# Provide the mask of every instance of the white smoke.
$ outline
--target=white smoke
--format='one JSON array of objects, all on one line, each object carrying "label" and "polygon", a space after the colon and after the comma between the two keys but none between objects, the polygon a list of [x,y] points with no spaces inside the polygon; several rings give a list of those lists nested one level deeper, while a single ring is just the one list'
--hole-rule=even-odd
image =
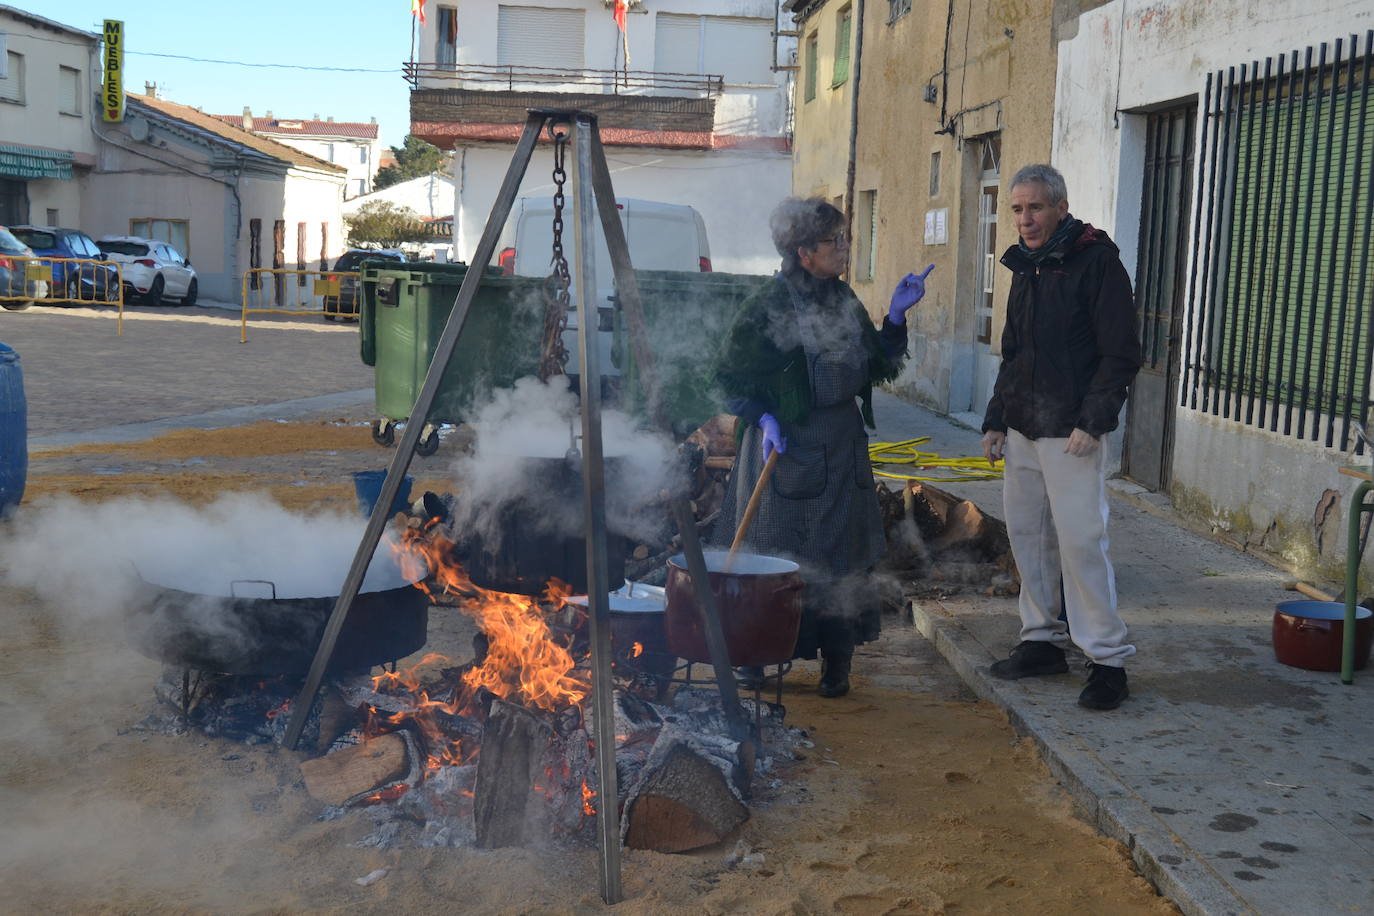
[{"label": "white smoke", "polygon": [[[366,518],[331,510],[306,514],[288,510],[264,495],[232,493],[200,508],[167,499],[122,499],[93,504],[63,498],[26,514],[23,526],[11,526],[0,539],[0,573],[10,584],[30,587],[49,601],[72,605],[72,595],[80,596],[77,611],[97,616],[124,611],[140,592],[140,580],[193,593],[215,596],[272,597],[271,587],[242,580],[265,580],[274,584],[278,598],[325,597],[338,595],[365,528]],[[362,591],[376,591],[404,584],[390,550],[384,543],[374,556]]]},{"label": "white smoke", "polygon": [[[562,460],[572,447],[584,453],[577,399],[560,378],[550,385],[532,377],[519,380],[513,388],[496,392],[471,422],[475,432],[473,452],[457,461],[453,469],[460,489],[454,520],[457,528],[491,533],[503,522],[502,510],[515,501],[539,507],[550,530],[576,537],[582,533],[580,490],[569,493],[555,492],[546,476],[555,473],[549,460]],[[657,494],[675,485],[675,446],[667,436],[640,428],[634,419],[619,411],[603,410],[602,425],[607,521],[614,532],[643,540],[652,538],[662,524],[662,506]]]}]

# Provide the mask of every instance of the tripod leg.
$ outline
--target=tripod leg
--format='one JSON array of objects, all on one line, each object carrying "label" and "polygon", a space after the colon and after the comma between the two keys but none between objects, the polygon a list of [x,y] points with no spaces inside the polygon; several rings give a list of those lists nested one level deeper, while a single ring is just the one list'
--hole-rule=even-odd
[{"label": "tripod leg", "polygon": [[432,361],[388,470],[379,495],[337,600],[329,618],[302,690],[292,705],[291,718],[283,737],[284,747],[294,749],[303,730],[336,645],[341,628],[356,597],[389,517],[389,511],[409,467],[439,387],[463,329],[471,305],[509,214],[541,131],[548,118],[547,114],[531,112],[528,118],[471,264],[463,280],[445,328],[437,344]]}]

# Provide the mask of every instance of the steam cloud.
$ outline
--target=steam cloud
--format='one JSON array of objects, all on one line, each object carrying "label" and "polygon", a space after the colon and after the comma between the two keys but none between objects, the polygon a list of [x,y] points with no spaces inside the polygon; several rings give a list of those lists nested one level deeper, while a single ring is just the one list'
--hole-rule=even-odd
[{"label": "steam cloud", "polygon": [[[581,493],[555,493],[540,473],[548,465],[539,459],[562,459],[572,446],[582,450],[581,428],[576,397],[558,382],[549,386],[532,377],[519,380],[513,388],[495,392],[491,401],[478,412],[472,422],[475,433],[474,452],[455,463],[454,473],[460,487],[454,526],[491,535],[502,522],[502,509],[513,503],[523,502],[545,511],[541,521],[555,532],[574,537],[582,535]],[[675,448],[666,436],[641,429],[633,418],[619,411],[605,410],[602,414],[603,453],[606,458],[607,524],[612,530],[633,539],[650,540],[664,521],[658,493],[676,485]]]},{"label": "steam cloud", "polygon": [[[28,517],[22,529],[16,526],[0,541],[0,574],[11,584],[30,587],[51,602],[70,604],[73,593],[81,595],[81,607],[90,615],[101,616],[125,611],[140,587],[137,579],[198,594],[228,597],[233,580],[267,580],[275,583],[277,598],[337,596],[367,521],[356,515],[330,511],[305,514],[289,511],[263,494],[227,494],[208,506],[194,507],[169,500],[120,499],[96,505],[63,499]],[[362,591],[396,587],[403,581],[387,546],[380,546],[371,565]],[[245,584],[234,589],[244,597],[271,597],[267,586]]]}]

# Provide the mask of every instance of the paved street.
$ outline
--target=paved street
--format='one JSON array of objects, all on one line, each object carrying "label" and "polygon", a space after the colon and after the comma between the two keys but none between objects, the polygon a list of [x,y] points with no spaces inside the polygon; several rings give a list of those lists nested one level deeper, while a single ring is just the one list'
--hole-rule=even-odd
[{"label": "paved street", "polygon": [[373,371],[359,360],[357,325],[327,323],[320,317],[263,320],[259,315],[250,324],[247,343],[241,345],[238,313],[214,308],[126,308],[122,336],[116,336],[115,309],[38,307],[22,312],[0,311],[0,338],[19,353],[24,377],[30,438],[144,422],[371,388]]},{"label": "paved street", "polygon": [[[1019,730],[1033,737],[1053,771],[1103,831],[1125,842],[1139,869],[1188,913],[1320,914],[1374,912],[1374,885],[1367,867],[1374,848],[1374,766],[1366,758],[1374,742],[1374,671],[1361,672],[1352,688],[1340,685],[1336,675],[1288,668],[1274,661],[1268,632],[1275,603],[1294,596],[1280,588],[1287,573],[1182,528],[1163,501],[1117,482],[1111,531],[1122,609],[1140,653],[1128,663],[1133,697],[1116,713],[1092,713],[1075,706],[1080,674],[1006,684],[989,678],[985,667],[1016,643],[1015,601],[982,597],[919,601],[912,606],[913,622],[931,643],[894,632],[888,649],[929,664],[932,685],[948,681],[940,653],[971,691],[1004,707]],[[222,311],[167,309],[130,314],[120,338],[108,313],[55,310],[0,314],[0,337],[21,354],[28,393],[32,442],[41,443],[73,431],[104,435],[123,423],[197,426],[209,415],[231,424],[244,408],[264,407],[246,420],[351,403],[354,415],[368,414],[371,371],[357,359],[355,327],[289,321],[278,328],[250,330],[249,344],[239,345],[237,321]],[[978,433],[888,396],[878,396],[878,437],[889,442],[929,434],[929,449],[948,455],[977,454]],[[980,482],[946,487],[1000,516],[1000,482]],[[888,677],[878,659],[869,657],[876,685]]]},{"label": "paved street", "polygon": [[[1337,674],[1288,668],[1274,659],[1270,631],[1275,603],[1299,596],[1281,589],[1287,573],[1183,528],[1162,499],[1116,480],[1110,531],[1120,604],[1139,654],[1127,662],[1132,697],[1115,713],[1092,713],[1075,705],[1084,678],[1071,657],[1069,675],[1004,683],[988,675],[987,666],[1017,643],[1015,599],[977,597],[913,603],[913,619],[977,694],[1004,707],[1019,730],[1033,735],[1052,770],[1092,815],[1100,829],[1127,844],[1139,869],[1188,914],[1258,913],[1285,916],[1374,912],[1374,881],[1367,866],[1374,851],[1374,717],[1374,670],[1357,673],[1353,687],[1340,685]],[[925,449],[949,455],[978,453],[979,433],[884,395],[876,403],[880,439],[932,436]],[[993,515],[1001,516],[999,481],[947,486]]]}]

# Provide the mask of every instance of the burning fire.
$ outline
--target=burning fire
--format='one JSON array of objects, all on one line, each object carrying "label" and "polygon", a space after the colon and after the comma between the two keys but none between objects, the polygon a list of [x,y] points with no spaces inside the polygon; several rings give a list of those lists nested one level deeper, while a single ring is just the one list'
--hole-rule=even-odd
[{"label": "burning fire", "polygon": [[637,641],[633,643],[632,648],[631,657],[638,658],[643,654],[644,650],[643,645]]},{"label": "burning fire", "polygon": [[574,672],[575,662],[566,648],[553,639],[540,602],[558,603],[572,591],[565,584],[552,579],[539,599],[481,589],[473,584],[461,566],[451,559],[453,543],[431,531],[438,519],[421,529],[406,529],[394,546],[407,577],[417,579],[417,586],[429,591],[424,579],[431,578],[448,593],[464,598],[458,607],[474,619],[489,640],[486,658],[464,675],[463,682],[474,695],[481,687],[498,697],[532,708],[553,711],[579,704],[590,692],[585,677]]},{"label": "burning fire", "polygon": [[596,797],[596,792],[590,788],[586,780],[583,780],[581,786],[583,814],[590,816],[596,814],[596,808],[592,805],[591,800]]}]

